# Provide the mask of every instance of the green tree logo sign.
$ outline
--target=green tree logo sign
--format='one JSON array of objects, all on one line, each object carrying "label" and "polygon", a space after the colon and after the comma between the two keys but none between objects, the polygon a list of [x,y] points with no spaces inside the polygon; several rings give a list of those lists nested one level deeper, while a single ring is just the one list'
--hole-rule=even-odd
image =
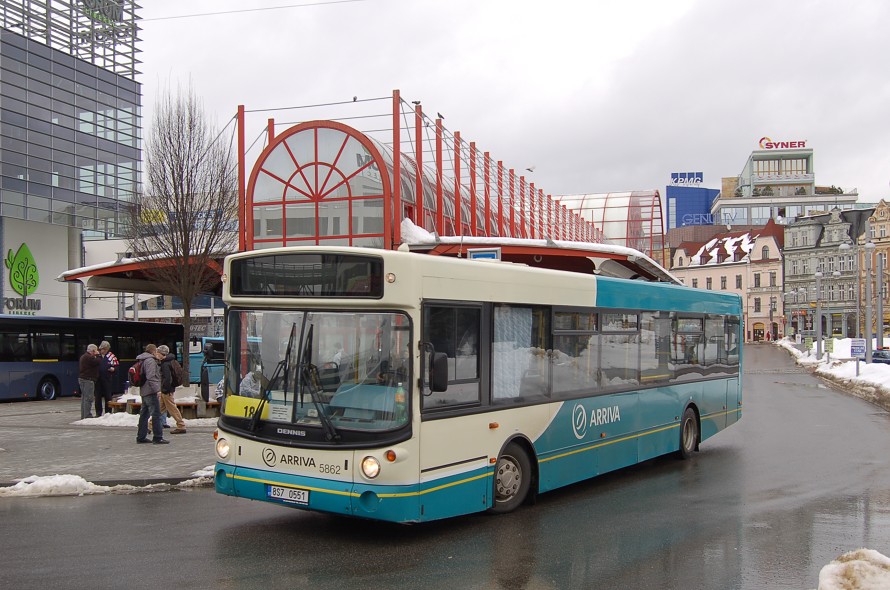
[{"label": "green tree logo sign", "polygon": [[26,243],[22,243],[17,251],[14,255],[11,248],[4,263],[9,270],[9,281],[13,290],[24,298],[36,291],[39,283],[39,279],[37,267],[32,254]]}]

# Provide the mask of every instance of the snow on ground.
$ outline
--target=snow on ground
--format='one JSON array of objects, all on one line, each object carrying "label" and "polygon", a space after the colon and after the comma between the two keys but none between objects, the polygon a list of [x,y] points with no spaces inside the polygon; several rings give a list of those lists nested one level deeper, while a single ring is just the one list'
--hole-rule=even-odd
[{"label": "snow on ground", "polygon": [[[0,488],[0,498],[5,497],[77,496],[108,493],[127,493],[175,490],[212,485],[213,471],[214,466],[210,465],[191,474],[191,479],[175,484],[153,484],[146,486],[119,485],[111,486],[98,485],[88,481],[78,475],[60,474],[49,476],[30,476],[20,480],[13,486]],[[77,420],[71,424],[80,426],[122,427],[134,428],[138,426],[139,416],[122,412],[104,414],[100,417]],[[199,418],[197,419],[184,419],[186,430],[190,427],[216,427],[218,418]]]},{"label": "snow on ground", "polygon": [[[134,428],[138,426],[138,415],[122,412],[103,414],[104,415],[94,418],[88,418],[76,421],[72,424],[87,426],[128,427]],[[199,418],[197,419],[184,419],[186,428],[191,427],[216,427],[219,418]],[[168,418],[168,422],[172,425],[172,418]]]},{"label": "snow on ground", "polygon": [[20,480],[15,485],[8,487],[0,487],[0,498],[7,497],[79,496],[109,493],[128,493],[162,491],[174,489],[185,489],[209,485],[212,481],[213,473],[213,464],[191,474],[193,478],[176,484],[153,484],[146,486],[119,485],[109,486],[98,485],[87,481],[80,476],[67,474],[48,476],[30,476]]},{"label": "snow on ground", "polygon": [[866,549],[861,549],[843,555],[822,568],[819,575],[819,583],[818,590],[885,590],[890,588],[890,559],[877,551]]},{"label": "snow on ground", "polygon": [[[857,363],[851,356],[851,338],[833,339],[833,352],[829,353],[824,351],[821,360],[816,355],[814,348],[806,349],[801,344],[797,344],[791,339],[785,338],[776,343],[795,357],[797,364],[813,369],[817,375],[834,382],[850,393],[882,407],[890,412],[890,365],[877,363],[868,364],[861,360]],[[890,347],[890,338],[884,338],[883,347]]]}]

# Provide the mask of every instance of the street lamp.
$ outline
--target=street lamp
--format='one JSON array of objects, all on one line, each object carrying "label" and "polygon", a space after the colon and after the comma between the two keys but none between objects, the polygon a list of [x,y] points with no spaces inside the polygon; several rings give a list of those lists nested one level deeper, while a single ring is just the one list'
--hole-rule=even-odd
[{"label": "street lamp", "polygon": [[816,286],[816,314],[815,318],[816,326],[816,347],[817,359],[821,361],[822,353],[822,339],[823,335],[822,330],[822,307],[821,284],[821,280],[824,274],[820,271],[815,272]]},{"label": "street lamp", "polygon": [[799,302],[798,319],[798,323],[800,327],[801,339],[803,336],[802,332],[806,329],[806,317],[803,312],[809,301],[808,289],[805,287],[800,287],[797,291],[798,297],[803,300]]},{"label": "street lamp", "polygon": [[872,340],[873,336],[871,312],[872,296],[871,261],[872,254],[875,248],[875,244],[869,240],[864,247],[866,251],[865,258],[866,280],[866,295],[865,318],[866,361],[868,363],[872,363]]},{"label": "street lamp", "polygon": [[[861,301],[861,291],[859,283],[859,247],[857,242],[855,250],[854,264],[855,268],[849,269],[855,271],[856,297],[856,320],[855,337],[859,338],[861,333],[860,331],[861,321],[860,317]],[[844,256],[852,249],[849,243],[843,243],[839,245],[839,249]]]},{"label": "street lamp", "polygon": [[877,264],[876,273],[877,299],[876,309],[877,311],[877,323],[878,327],[877,332],[877,348],[883,348],[884,338],[883,304],[884,292],[884,269],[886,254],[879,253],[876,260]]},{"label": "street lamp", "polygon": [[[832,301],[841,299],[837,295],[837,290],[842,290],[842,286],[840,284],[840,278],[841,274],[839,270],[835,270],[832,274],[834,281],[834,286],[832,292],[833,297],[831,299],[830,297],[828,318],[829,337],[833,339],[833,313],[831,309]],[[841,330],[841,331],[843,335],[843,330]]]}]

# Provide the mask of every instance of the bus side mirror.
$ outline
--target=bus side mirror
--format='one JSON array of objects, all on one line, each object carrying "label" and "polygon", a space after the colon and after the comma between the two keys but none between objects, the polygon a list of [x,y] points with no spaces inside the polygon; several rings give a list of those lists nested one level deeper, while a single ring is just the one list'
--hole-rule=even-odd
[{"label": "bus side mirror", "polygon": [[448,380],[448,359],[446,353],[434,352],[432,355],[429,378],[430,388],[431,392],[441,392],[447,390]]}]

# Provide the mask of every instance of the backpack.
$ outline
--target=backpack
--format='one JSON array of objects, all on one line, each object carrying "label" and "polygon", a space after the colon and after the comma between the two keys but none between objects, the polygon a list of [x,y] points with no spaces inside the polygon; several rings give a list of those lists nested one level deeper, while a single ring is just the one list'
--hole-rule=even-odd
[{"label": "backpack", "polygon": [[144,378],[143,367],[143,359],[139,359],[129,368],[128,373],[129,381],[131,386],[142,386]]},{"label": "backpack", "polygon": [[183,370],[181,366],[177,360],[173,359],[170,363],[172,385],[174,388],[183,385]]}]

